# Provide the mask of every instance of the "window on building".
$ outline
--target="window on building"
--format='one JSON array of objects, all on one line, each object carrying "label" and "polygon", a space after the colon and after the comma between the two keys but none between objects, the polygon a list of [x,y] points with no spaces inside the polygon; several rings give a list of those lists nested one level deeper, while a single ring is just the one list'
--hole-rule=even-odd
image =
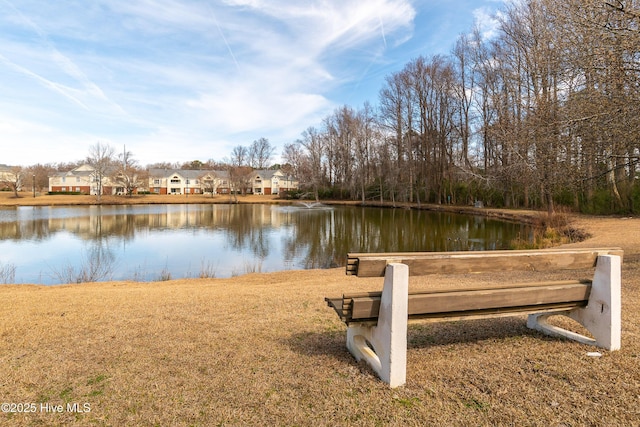
[{"label": "window on building", "polygon": [[154,185],[160,185],[160,179],[154,179],[154,182],[153,180]]},{"label": "window on building", "polygon": [[180,177],[175,176],[173,177],[172,177],[170,182],[173,183],[179,183],[181,182],[179,178]]}]

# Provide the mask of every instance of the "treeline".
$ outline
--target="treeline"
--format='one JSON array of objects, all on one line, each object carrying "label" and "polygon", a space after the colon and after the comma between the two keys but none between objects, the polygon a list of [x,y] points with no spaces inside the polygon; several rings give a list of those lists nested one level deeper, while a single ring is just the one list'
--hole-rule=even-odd
[{"label": "treeline", "polygon": [[406,64],[402,70],[387,76],[379,94],[377,107],[367,104],[358,109],[344,105],[325,118],[320,126],[307,129],[297,142],[285,146],[282,158],[292,166],[296,175],[318,198],[326,197],[399,202],[470,204],[479,199],[489,206],[555,209],[560,204],[588,213],[640,212],[640,8],[637,1],[577,0],[533,0],[509,3],[496,17],[499,23],[496,35],[488,39],[477,30],[459,37],[449,56],[421,56]]}]

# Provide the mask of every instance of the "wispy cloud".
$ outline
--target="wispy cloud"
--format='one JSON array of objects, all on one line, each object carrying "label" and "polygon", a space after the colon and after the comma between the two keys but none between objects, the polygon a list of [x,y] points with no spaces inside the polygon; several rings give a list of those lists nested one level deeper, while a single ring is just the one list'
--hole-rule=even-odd
[{"label": "wispy cloud", "polygon": [[[18,24],[34,34],[33,42],[26,54],[23,49],[14,49],[11,53],[14,58],[13,60],[0,53],[0,60],[15,70],[34,80],[46,88],[61,95],[84,109],[91,109],[87,98],[97,99],[102,103],[106,103],[121,113],[125,113],[123,109],[108,98],[99,86],[92,81],[87,76],[73,60],[58,50],[44,29],[18,9],[15,4],[7,0],[2,0],[5,5],[16,15]],[[40,66],[37,71],[19,63],[20,61],[34,55],[29,55],[29,51],[37,53],[40,59]],[[65,84],[57,77],[60,73],[70,78]],[[48,66],[42,66],[43,63],[49,61],[57,71]]]},{"label": "wispy cloud", "polygon": [[499,26],[499,21],[496,16],[495,12],[487,7],[481,7],[483,8],[478,8],[473,11],[473,15],[475,19],[476,25],[479,30],[481,35],[483,39],[487,40],[492,38],[496,36]]},{"label": "wispy cloud", "polygon": [[[180,157],[221,158],[230,145],[247,144],[263,135],[277,144],[289,142],[309,126],[314,125],[338,105],[347,101],[345,95],[360,91],[362,82],[373,76],[380,78],[380,65],[389,61],[386,55],[411,38],[414,29],[418,3],[413,0],[310,0],[302,2],[283,0],[98,0],[90,2],[23,2],[0,0],[0,77],[7,88],[0,100],[0,134],[5,128],[2,124],[16,121],[20,110],[22,119],[48,127],[52,139],[88,146],[98,140],[124,143],[144,162],[176,159],[175,148],[181,146]],[[44,147],[43,133],[21,123],[21,135],[32,144]]]},{"label": "wispy cloud", "polygon": [[88,107],[73,94],[74,91],[68,87],[47,79],[7,59],[4,55],[0,54],[0,61],[22,74],[33,79],[44,87],[49,89],[57,93],[70,100],[84,109],[88,109]]}]

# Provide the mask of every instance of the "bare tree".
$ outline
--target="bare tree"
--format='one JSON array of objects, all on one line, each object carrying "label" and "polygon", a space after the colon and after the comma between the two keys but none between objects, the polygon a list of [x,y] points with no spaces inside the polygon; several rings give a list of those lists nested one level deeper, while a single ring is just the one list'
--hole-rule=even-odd
[{"label": "bare tree", "polygon": [[230,187],[229,192],[230,198],[233,202],[237,202],[237,193],[245,194],[248,186],[249,174],[252,168],[247,165],[248,159],[248,150],[245,146],[239,145],[233,148],[230,159],[226,162],[227,166],[226,167],[229,179],[229,183]]},{"label": "bare tree", "polygon": [[253,141],[247,152],[248,161],[248,165],[255,169],[266,169],[269,165],[269,163],[275,151],[275,147],[272,146],[267,138],[262,137],[260,139]]},{"label": "bare tree", "polygon": [[282,157],[285,163],[289,165],[289,173],[299,178],[301,176],[300,172],[304,159],[305,154],[302,148],[301,144],[291,143],[293,144],[285,144],[284,149],[283,147]]},{"label": "bare tree", "polygon": [[12,166],[9,170],[5,172],[0,175],[1,180],[0,181],[2,184],[13,191],[16,198],[20,197],[19,192],[22,188],[25,174],[23,168],[20,166]]},{"label": "bare tree", "polygon": [[48,188],[49,182],[49,176],[53,175],[57,170],[56,166],[52,164],[35,164],[25,169],[25,179],[28,180],[31,178],[31,182],[34,191],[41,191],[46,188]]},{"label": "bare tree", "polygon": [[93,169],[92,179],[94,183],[94,190],[98,201],[100,203],[103,190],[104,179],[109,176],[109,173],[113,166],[114,160],[114,148],[106,143],[98,142],[89,148],[89,155],[87,158],[87,162]]},{"label": "bare tree", "polygon": [[387,141],[387,148],[383,153],[383,157],[386,161],[379,170],[381,185],[383,181],[391,192],[389,196],[394,203],[401,184],[406,177],[407,168],[409,159],[405,144],[405,135],[409,133],[409,128],[411,120],[409,97],[407,93],[408,89],[405,84],[406,80],[400,72],[387,77],[385,83],[379,95],[380,111],[378,120],[385,133]]},{"label": "bare tree", "polygon": [[316,201],[319,201],[319,191],[322,181],[322,162],[324,151],[324,143],[321,135],[315,128],[311,127],[302,133],[302,139],[297,140],[297,143],[306,149],[307,156],[302,159],[299,171],[304,180],[312,191]]},{"label": "bare tree", "polygon": [[117,167],[112,178],[117,185],[124,190],[124,191],[130,198],[141,184],[141,171],[136,160],[133,158],[133,154],[125,149],[123,152],[118,155]]}]

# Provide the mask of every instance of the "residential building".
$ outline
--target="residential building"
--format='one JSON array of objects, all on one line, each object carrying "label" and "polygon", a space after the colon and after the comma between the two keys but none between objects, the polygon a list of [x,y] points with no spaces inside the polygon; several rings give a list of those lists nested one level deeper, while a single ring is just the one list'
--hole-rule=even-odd
[{"label": "residential building", "polygon": [[[101,185],[98,185],[98,178],[95,168],[88,164],[84,164],[70,171],[58,172],[49,177],[49,192],[72,192],[84,194],[97,195],[99,190],[101,190],[101,194],[105,195],[126,194],[126,189],[114,177],[118,169],[112,168],[101,180]],[[134,193],[138,192],[134,189]]]},{"label": "residential building", "polygon": [[[11,167],[0,163],[0,189],[12,189],[12,183],[15,183],[16,179],[16,175],[14,171]],[[21,182],[18,182],[18,192],[21,188]]]},{"label": "residential building", "polygon": [[[285,174],[282,170],[259,170],[251,171],[246,177],[232,182],[227,171],[205,170],[194,170],[159,168],[151,168],[148,172],[148,188],[151,193],[166,195],[213,194],[229,194],[232,190],[249,194],[276,195],[286,191],[297,189],[299,184],[295,178]],[[71,192],[96,195],[99,187],[95,170],[92,166],[85,164],[69,171],[58,172],[49,177],[49,192]],[[102,178],[102,194],[126,194],[126,189],[122,187],[121,181],[114,177],[116,168],[108,174]]]},{"label": "residential building", "polygon": [[[49,177],[49,192],[74,192],[86,194],[97,194],[97,183],[95,177],[95,169],[89,165],[85,164],[69,171],[57,172],[53,175]],[[103,182],[103,194],[107,189]]]},{"label": "residential building", "polygon": [[298,188],[299,184],[297,180],[293,177],[285,174],[281,169],[276,170],[257,170],[252,172],[250,181],[251,187],[250,191],[254,194],[275,195]]},{"label": "residential building", "polygon": [[223,180],[220,177],[220,172],[209,170],[192,170],[153,168],[149,170],[149,192],[157,194],[181,195],[213,193],[217,195],[217,191]]},{"label": "residential building", "polygon": [[180,195],[195,194],[229,194],[230,190],[241,192],[243,188],[236,188],[240,185],[245,187],[244,192],[248,194],[260,194],[271,195],[298,188],[298,181],[294,178],[285,174],[280,170],[267,170],[251,171],[246,178],[241,180],[241,184],[231,182],[228,171],[166,169],[156,168],[149,170],[149,189],[151,193]]}]

